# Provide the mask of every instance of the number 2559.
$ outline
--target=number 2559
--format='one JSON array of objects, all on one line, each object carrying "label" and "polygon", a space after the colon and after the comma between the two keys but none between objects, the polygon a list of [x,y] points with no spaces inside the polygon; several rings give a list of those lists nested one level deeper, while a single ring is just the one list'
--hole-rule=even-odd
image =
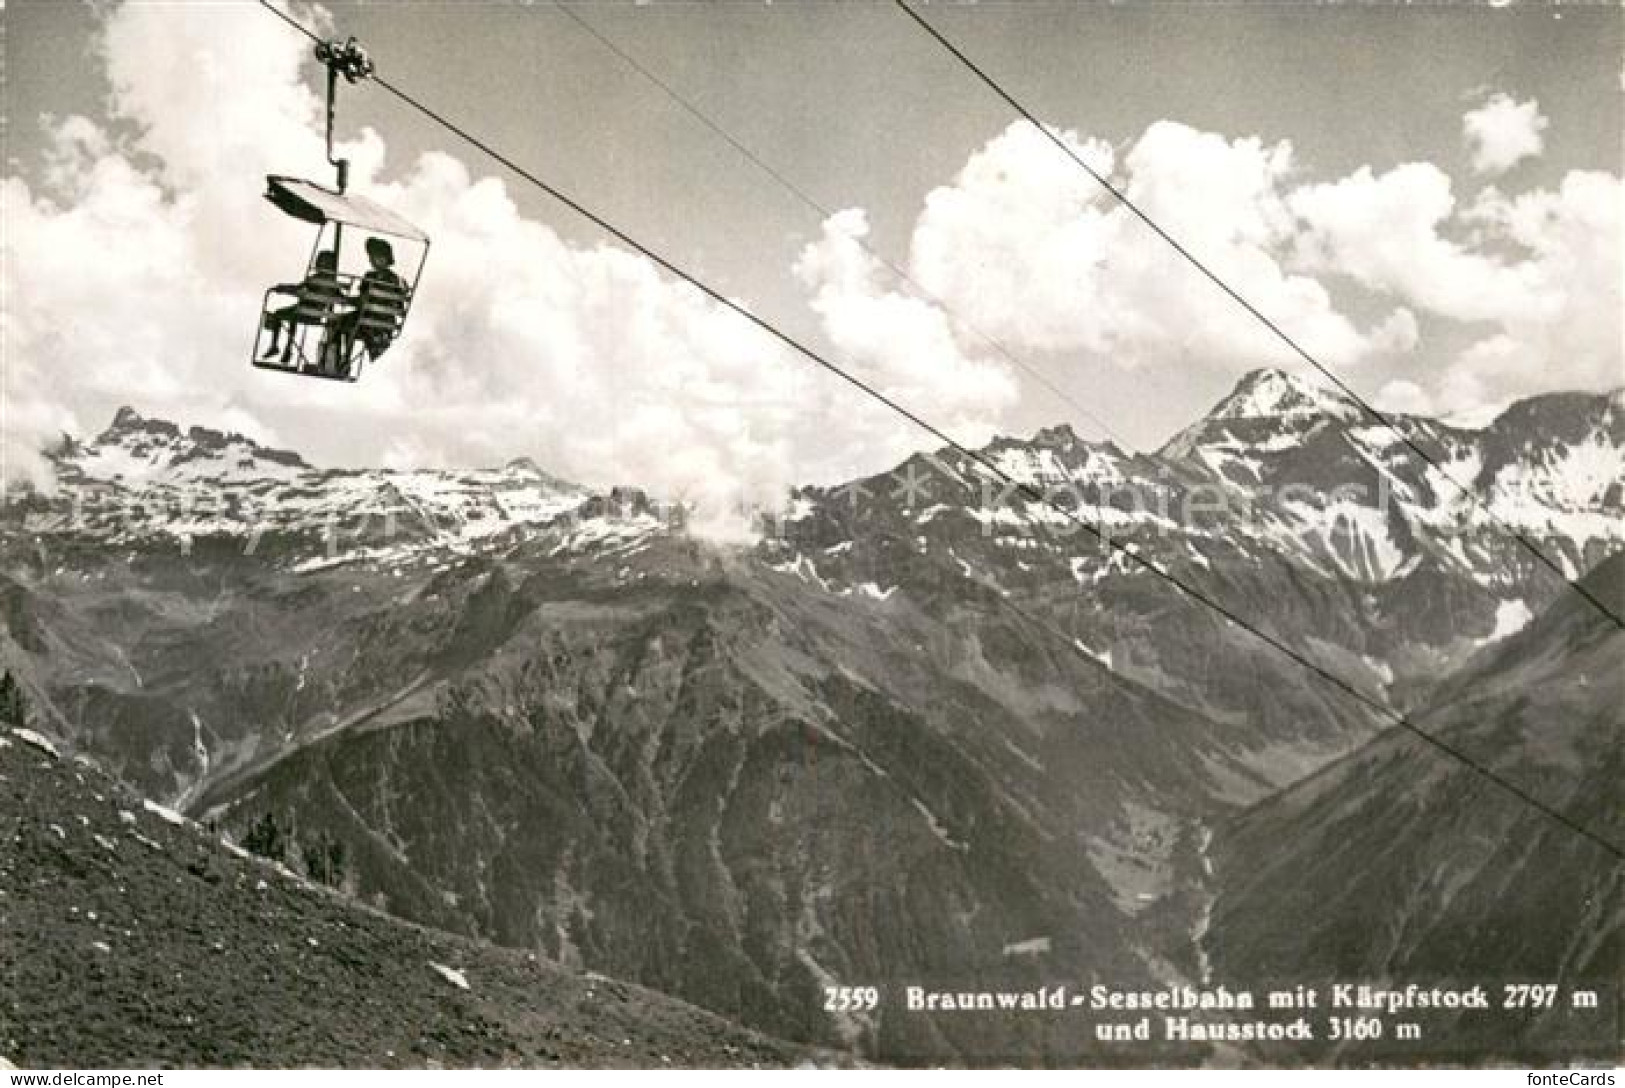
[{"label": "number 2559", "polygon": [[825,987],[825,1011],[836,1012],[869,1011],[878,1007],[880,997],[879,990],[874,987]]}]

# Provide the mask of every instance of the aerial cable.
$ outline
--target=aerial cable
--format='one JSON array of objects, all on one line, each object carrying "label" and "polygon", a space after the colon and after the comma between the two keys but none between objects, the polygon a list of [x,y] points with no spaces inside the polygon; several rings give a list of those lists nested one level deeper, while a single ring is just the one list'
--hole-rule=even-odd
[{"label": "aerial cable", "polygon": [[[1588,839],[1618,859],[1625,860],[1625,849],[1563,814],[1452,745],[1418,728],[1404,715],[1240,615],[1199,588],[1141,555],[1136,547],[1120,541],[1032,485],[1007,473],[986,455],[968,448],[926,419],[689,272],[519,164],[455,122],[448,119],[376,73],[371,81],[418,113],[440,125],[617,240],[799,354],[864,393],[973,462],[1010,489],[1057,512],[1136,565],[1187,595],[1356,701],[1443,752],[1568,829]],[[313,40],[321,39],[265,0],[258,3]]]},{"label": "aerial cable", "polygon": [[1617,627],[1625,630],[1625,620],[1567,573],[1537,545],[1497,516],[1485,500],[1455,478],[1442,464],[1405,433],[1388,416],[1374,407],[1195,255],[1116,186],[1075,152],[1057,133],[1039,121],[1037,117],[904,0],[892,0],[897,7],[998,96],[1162,240],[1296,354],[1363,409],[1367,416],[1388,430],[1475,505],[1496,525]]}]

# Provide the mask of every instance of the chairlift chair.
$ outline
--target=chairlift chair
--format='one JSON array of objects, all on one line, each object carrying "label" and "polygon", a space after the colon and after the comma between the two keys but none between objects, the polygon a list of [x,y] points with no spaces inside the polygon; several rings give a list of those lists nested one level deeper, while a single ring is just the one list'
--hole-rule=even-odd
[{"label": "chairlift chair", "polygon": [[[302,281],[272,287],[265,292],[251,362],[257,368],[351,382],[359,379],[364,363],[376,360],[402,332],[428,253],[430,237],[399,214],[363,196],[347,193],[348,161],[333,159],[332,140],[338,75],[353,83],[372,75],[372,62],[353,38],[344,43],[324,42],[317,46],[316,58],[327,67],[327,158],[337,171],[336,189],[298,178],[269,175],[265,198],[288,216],[319,227]],[[417,260],[409,279],[395,271],[397,245],[416,252]],[[369,254],[367,263],[354,258],[358,246]],[[370,262],[373,270],[360,273],[345,270],[365,267]]]}]

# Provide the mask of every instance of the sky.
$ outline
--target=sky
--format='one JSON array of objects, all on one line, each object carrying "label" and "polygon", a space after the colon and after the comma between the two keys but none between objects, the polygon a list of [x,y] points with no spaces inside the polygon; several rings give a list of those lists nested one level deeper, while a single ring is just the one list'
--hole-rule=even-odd
[{"label": "sky", "polygon": [[[352,186],[418,221],[435,241],[407,334],[357,386],[293,379],[247,366],[264,287],[299,277],[309,234],[259,198],[267,172],[329,179],[320,144],[319,70],[304,39],[248,2],[12,3],[5,8],[4,349],[6,479],[40,478],[39,445],[61,433],[95,434],[117,408],[245,432],[331,465],[472,466],[525,457],[590,484],[631,483],[717,509],[776,501],[790,486],[877,471],[933,441],[687,287],[371,85],[341,91],[338,132],[355,164]],[[1254,367],[1302,365],[888,2],[714,3],[297,3],[286,10],[329,34],[358,36],[387,77],[669,258],[967,443],[1069,421],[1083,436],[1154,449]],[[1387,409],[1475,417],[1537,391],[1625,385],[1621,369],[1623,12],[1613,5],[1513,3],[1507,4],[1095,3],[927,3],[918,9],[1096,168],[1352,386]]]}]

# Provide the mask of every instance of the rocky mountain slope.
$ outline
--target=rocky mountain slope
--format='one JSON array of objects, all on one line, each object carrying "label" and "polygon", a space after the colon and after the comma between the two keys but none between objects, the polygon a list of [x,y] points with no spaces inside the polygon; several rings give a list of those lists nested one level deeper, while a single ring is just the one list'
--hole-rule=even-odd
[{"label": "rocky mountain slope", "polygon": [[[1403,731],[1397,729],[1220,828],[1212,849],[1219,891],[1206,944],[1217,972],[1229,978],[1408,982],[1447,979],[1488,984],[1499,1003],[1505,983],[1559,983],[1563,988],[1560,1008],[1463,1015],[1433,1032],[1448,1043],[1408,1048],[1446,1060],[1497,1055],[1511,1061],[1618,1056],[1617,1015],[1625,954],[1625,867],[1617,856]],[[1520,632],[1483,652],[1440,686],[1414,720],[1423,728],[1615,846],[1625,846],[1625,633],[1578,598],[1565,595]],[[1625,613],[1625,554],[1589,573],[1584,584],[1600,599]],[[1599,993],[1596,1010],[1571,1006],[1573,988]]]},{"label": "rocky mountain slope", "polygon": [[[341,843],[346,861],[321,877],[388,912],[646,983],[777,1034],[893,1060],[1079,1060],[1079,1039],[1020,1020],[825,1013],[824,985],[1192,980],[1203,975],[1206,880],[1201,848],[1220,821],[1366,743],[1382,721],[1081,530],[949,452],[914,457],[892,472],[832,488],[804,488],[753,548],[722,548],[688,536],[681,516],[630,490],[595,495],[521,463],[483,472],[332,471],[240,438],[121,414],[103,435],[56,451],[61,488],[11,504],[0,544],[0,649],[33,698],[42,727],[162,799],[244,835],[268,817],[289,831],[291,859]],[[1279,372],[1258,372],[1160,453],[1132,454],[1055,429],[993,443],[984,455],[1171,573],[1197,586],[1371,693],[1399,704],[1419,700],[1442,671],[1508,636],[1564,591],[1561,581],[1510,551],[1496,525],[1334,395]],[[1578,570],[1621,546],[1620,398],[1576,395],[1526,401],[1480,432],[1407,417],[1400,426],[1440,450],[1490,505]]]},{"label": "rocky mountain slope", "polygon": [[38,734],[0,729],[0,1056],[23,1068],[617,1066],[779,1066],[823,1061],[825,1056],[768,1039],[660,994],[524,954],[423,929],[383,915],[228,844],[170,810],[148,803],[87,761],[61,758]]}]

